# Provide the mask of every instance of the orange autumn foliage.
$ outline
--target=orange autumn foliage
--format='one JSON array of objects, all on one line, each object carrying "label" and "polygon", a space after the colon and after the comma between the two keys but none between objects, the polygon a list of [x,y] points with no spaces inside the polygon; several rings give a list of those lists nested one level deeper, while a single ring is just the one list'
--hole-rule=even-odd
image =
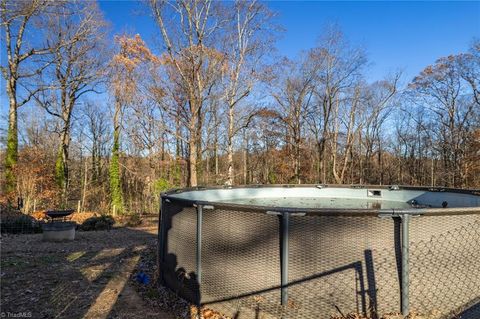
[{"label": "orange autumn foliage", "polygon": [[77,223],[78,224],[83,224],[85,220],[86,220],[92,217],[96,217],[100,216],[100,214],[96,212],[88,211],[78,213],[76,212],[71,215],[70,216],[70,221],[73,221]]},{"label": "orange autumn foliage", "polygon": [[36,211],[32,213],[31,216],[32,217],[37,220],[46,220],[47,218],[46,211]]},{"label": "orange autumn foliage", "polygon": [[151,68],[156,68],[160,63],[160,59],[152,53],[138,34],[133,37],[128,37],[125,35],[115,37],[115,41],[120,47],[119,53],[114,56],[111,62],[112,78],[112,88],[117,99],[127,102],[130,101],[137,90],[137,79],[141,76],[138,72],[142,64],[148,65]]},{"label": "orange autumn foliage", "polygon": [[120,45],[120,52],[113,57],[113,63],[121,66],[125,68],[128,72],[133,72],[140,62],[151,62],[157,65],[160,61],[157,56],[154,55],[146,45],[144,41],[143,41],[138,33],[132,39],[124,35],[115,37],[115,41]]}]

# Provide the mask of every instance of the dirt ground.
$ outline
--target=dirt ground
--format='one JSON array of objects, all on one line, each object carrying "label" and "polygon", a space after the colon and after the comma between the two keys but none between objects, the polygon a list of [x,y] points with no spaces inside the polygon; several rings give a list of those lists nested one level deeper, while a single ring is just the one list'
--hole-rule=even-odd
[{"label": "dirt ground", "polygon": [[[1,317],[58,318],[163,318],[167,319],[179,317],[179,309],[166,311],[163,309],[174,309],[153,304],[143,297],[150,295],[158,298],[158,291],[151,285],[154,280],[151,265],[144,262],[143,254],[152,256],[155,249],[157,225],[143,227],[114,229],[110,231],[77,232],[75,241],[56,243],[42,242],[42,234],[22,235],[1,235]],[[144,272],[149,276],[150,284],[140,283],[136,279],[139,272]],[[189,306],[182,305],[184,313]]]},{"label": "dirt ground", "polygon": [[[108,231],[77,232],[75,241],[55,243],[42,241],[42,234],[22,235],[2,235],[0,243],[1,253],[0,286],[0,318],[97,318],[104,319],[129,318],[194,319],[198,313],[196,309],[169,290],[156,284],[155,278],[156,262],[157,225],[154,221],[148,226],[129,228],[119,228]],[[202,308],[201,317],[207,319],[225,319],[228,318],[208,308]],[[149,282],[140,282],[137,278],[140,273],[148,276]],[[399,318],[398,314],[381,318]],[[358,319],[362,317],[353,315],[346,318]],[[424,317],[412,316],[419,319]]]}]

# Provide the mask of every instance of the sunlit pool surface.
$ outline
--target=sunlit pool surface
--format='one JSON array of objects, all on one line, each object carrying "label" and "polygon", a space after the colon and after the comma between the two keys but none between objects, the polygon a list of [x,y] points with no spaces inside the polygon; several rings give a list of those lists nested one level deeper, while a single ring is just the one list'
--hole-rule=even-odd
[{"label": "sunlit pool surface", "polygon": [[413,206],[406,202],[374,199],[345,198],[323,197],[275,197],[273,198],[238,198],[219,201],[221,202],[235,204],[274,207],[299,208],[306,208],[313,209],[317,208],[322,209],[326,208],[345,209],[407,209]]}]

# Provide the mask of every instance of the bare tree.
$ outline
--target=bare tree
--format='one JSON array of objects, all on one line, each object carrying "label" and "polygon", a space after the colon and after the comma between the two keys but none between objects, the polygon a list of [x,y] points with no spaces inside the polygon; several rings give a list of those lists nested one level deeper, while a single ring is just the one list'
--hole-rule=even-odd
[{"label": "bare tree", "polygon": [[[233,146],[235,135],[248,124],[243,121],[239,122],[239,117],[236,113],[236,108],[251,92],[255,83],[258,79],[259,65],[263,56],[271,50],[272,42],[274,38],[271,30],[275,28],[272,22],[273,14],[262,4],[255,0],[250,2],[240,1],[235,1],[232,7],[231,13],[227,17],[231,23],[227,28],[225,33],[224,48],[221,50],[226,53],[227,59],[227,68],[224,78],[225,82],[224,95],[223,99],[226,103],[228,115],[227,144],[227,159],[228,171],[227,184],[230,185],[234,184],[235,174],[233,158],[234,146]],[[252,117],[246,116],[246,120]]]},{"label": "bare tree", "polygon": [[381,174],[378,183],[383,184],[382,154],[383,150],[383,143],[384,139],[382,135],[384,126],[389,117],[394,109],[392,102],[398,91],[399,81],[402,73],[398,72],[392,76],[380,81],[375,82],[365,88],[365,115],[362,120],[363,124],[362,132],[358,132],[363,135],[360,141],[365,147],[365,158],[366,174],[363,170],[363,164],[360,174],[360,179],[361,183],[365,181],[365,176],[370,176],[375,175],[373,169],[370,164],[372,155],[377,151],[377,161],[378,167],[377,171]]},{"label": "bare tree", "polygon": [[363,125],[360,121],[361,115],[365,112],[362,108],[362,83],[357,83],[351,90],[351,92],[343,92],[349,94],[341,99],[337,95],[332,110],[333,120],[331,124],[331,137],[329,143],[331,147],[332,167],[333,176],[337,184],[342,184],[344,180],[346,171],[349,163],[353,159],[351,155],[355,137]]},{"label": "bare tree", "polygon": [[327,179],[327,156],[325,156],[327,142],[331,137],[330,125],[333,120],[333,111],[347,90],[353,88],[362,75],[361,72],[367,62],[364,51],[360,48],[353,47],[348,43],[343,34],[337,26],[330,26],[326,30],[317,47],[313,50],[312,57],[317,60],[321,65],[318,69],[317,81],[314,93],[315,103],[312,104],[307,116],[310,130],[314,134],[317,152],[317,180],[326,183]]},{"label": "bare tree", "polygon": [[417,96],[417,102],[423,107],[430,111],[431,119],[434,124],[434,133],[436,136],[436,144],[437,150],[441,156],[444,168],[444,183],[449,186],[462,186],[463,181],[460,175],[462,163],[465,154],[462,146],[466,139],[472,123],[473,115],[478,107],[474,97],[471,84],[465,82],[461,75],[461,68],[458,62],[458,56],[448,56],[437,60],[435,64],[424,69],[411,83],[410,87]]},{"label": "bare tree", "polygon": [[[169,78],[176,87],[174,91],[181,92],[184,99],[179,105],[182,111],[188,133],[188,137],[186,141],[188,145],[188,162],[189,186],[196,186],[198,182],[197,173],[197,167],[201,150],[202,127],[205,109],[205,103],[219,79],[224,67],[225,56],[215,49],[212,41],[221,27],[225,22],[218,16],[214,16],[214,6],[221,5],[210,0],[202,1],[182,0],[174,3],[160,0],[151,0],[150,4],[156,21],[161,32],[166,51],[164,58]],[[173,18],[167,19],[168,15],[173,13]]]},{"label": "bare tree", "polygon": [[91,164],[91,168],[92,172],[91,177],[92,182],[101,182],[100,178],[102,174],[102,159],[108,157],[107,146],[109,135],[108,117],[103,107],[90,101],[86,101],[82,110],[85,125],[87,129],[87,137],[91,144],[86,148],[90,150]]},{"label": "bare tree", "polygon": [[10,0],[2,0],[0,4],[0,10],[2,33],[2,45],[7,57],[7,64],[0,67],[1,71],[6,83],[6,90],[9,101],[9,111],[7,141],[7,152],[5,161],[6,191],[11,193],[15,188],[15,178],[13,170],[18,158],[18,126],[17,109],[30,101],[35,93],[43,88],[39,87],[29,92],[23,92],[19,87],[27,85],[26,80],[35,77],[49,65],[50,61],[32,61],[37,57],[51,53],[53,47],[35,39],[31,36],[32,28],[36,28],[35,33],[39,34],[44,26],[40,23],[48,19],[49,10],[53,10],[53,2],[45,0],[18,1]]},{"label": "bare tree", "polygon": [[303,135],[302,133],[303,129],[302,124],[306,113],[312,101],[313,90],[317,79],[319,65],[316,60],[312,58],[311,51],[304,56],[303,61],[291,61],[284,59],[281,63],[284,67],[278,66],[278,75],[274,80],[272,95],[278,105],[278,115],[282,122],[286,127],[287,134],[286,141],[287,145],[293,146],[293,162],[292,166],[294,174],[293,179],[298,185],[302,182],[300,174],[301,164],[301,154],[300,152]]},{"label": "bare tree", "polygon": [[473,43],[468,53],[458,55],[456,59],[459,66],[459,71],[461,78],[465,80],[471,87],[473,99],[478,106],[480,106],[480,40],[476,39]]},{"label": "bare tree", "polygon": [[97,87],[105,72],[106,56],[104,40],[106,24],[96,2],[72,2],[64,6],[57,16],[50,21],[48,39],[56,48],[53,54],[54,59],[52,71],[43,76],[45,82],[53,83],[53,89],[48,91],[44,90],[36,94],[36,101],[51,115],[59,119],[62,124],[60,132],[60,146],[56,166],[56,173],[57,181],[62,190],[63,198],[67,200],[69,181],[69,159],[70,131],[73,112],[75,107],[82,96],[90,92],[97,92]]}]

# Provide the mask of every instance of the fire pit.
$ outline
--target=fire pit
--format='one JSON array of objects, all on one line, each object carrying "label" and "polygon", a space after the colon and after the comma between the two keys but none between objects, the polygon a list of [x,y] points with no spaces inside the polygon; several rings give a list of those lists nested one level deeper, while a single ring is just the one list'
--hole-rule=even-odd
[{"label": "fire pit", "polygon": [[43,241],[57,241],[74,240],[75,236],[75,232],[76,224],[75,222],[66,221],[67,216],[71,215],[75,210],[59,210],[55,211],[47,211],[46,214],[50,219],[50,221],[42,225],[43,235]]},{"label": "fire pit", "polygon": [[66,221],[66,217],[72,214],[75,211],[72,209],[68,209],[70,210],[57,210],[47,211],[46,214],[52,221],[58,221],[60,218],[61,220],[62,221]]}]

